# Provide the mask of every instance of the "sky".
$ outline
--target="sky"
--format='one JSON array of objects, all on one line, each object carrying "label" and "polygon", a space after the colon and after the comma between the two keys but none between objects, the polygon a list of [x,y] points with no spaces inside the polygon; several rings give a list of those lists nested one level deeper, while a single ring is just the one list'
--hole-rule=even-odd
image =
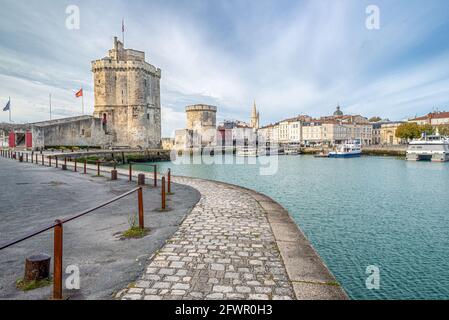
[{"label": "sky", "polygon": [[[257,104],[263,125],[301,114],[316,116],[331,114],[338,103],[345,113],[401,120],[437,110],[449,110],[449,0],[429,0],[425,2],[418,0],[294,0],[186,0],[182,1],[134,0],[130,1],[106,0],[72,1],[56,0],[0,0],[0,109],[11,99],[13,122],[31,122],[49,119],[49,94],[52,95],[52,118],[81,115],[81,100],[75,97],[75,92],[84,87],[86,113],[93,113],[93,90],[91,61],[105,57],[112,46],[114,36],[121,37],[121,22],[125,20],[125,47],[145,51],[147,62],[162,69],[161,89],[162,133],[164,137],[173,136],[174,130],[185,127],[185,106],[199,103],[217,105],[217,120],[234,119],[249,121],[253,100]],[[367,14],[366,7],[375,4],[380,12],[380,28],[372,31],[366,27]],[[80,11],[80,28],[73,30],[66,27],[68,5],[77,5]],[[0,110],[0,122],[8,122],[8,113]]]}]

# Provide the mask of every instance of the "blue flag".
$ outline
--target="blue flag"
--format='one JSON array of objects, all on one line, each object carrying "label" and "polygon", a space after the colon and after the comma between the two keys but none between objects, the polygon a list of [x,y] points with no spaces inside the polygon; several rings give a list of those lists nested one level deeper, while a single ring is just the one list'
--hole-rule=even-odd
[{"label": "blue flag", "polygon": [[10,100],[9,100],[5,107],[4,106],[3,111],[7,111],[10,110]]}]

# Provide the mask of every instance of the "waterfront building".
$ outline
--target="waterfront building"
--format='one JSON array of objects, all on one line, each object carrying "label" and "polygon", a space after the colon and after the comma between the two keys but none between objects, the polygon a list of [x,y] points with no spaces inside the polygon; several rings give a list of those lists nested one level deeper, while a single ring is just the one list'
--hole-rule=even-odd
[{"label": "waterfront building", "polygon": [[382,122],[373,122],[372,125],[372,143],[373,145],[377,145],[381,144],[381,130]]},{"label": "waterfront building", "polygon": [[279,129],[279,125],[277,124],[272,124],[259,128],[258,133],[259,139],[267,142],[268,143],[277,143],[279,139],[278,136]]},{"label": "waterfront building", "polygon": [[387,122],[384,122],[380,123],[381,127],[380,128],[380,144],[383,145],[400,145],[408,142],[403,139],[396,137],[396,131],[399,126],[405,122],[402,121],[391,121]]},{"label": "waterfront building", "polygon": [[429,124],[433,126],[444,125],[449,124],[449,112],[443,112],[436,112],[430,113],[424,116],[415,118],[414,119],[410,119],[409,122],[413,122],[419,124],[417,125],[422,125]]},{"label": "waterfront building", "polygon": [[301,126],[302,130],[302,143],[307,146],[310,145],[320,144],[323,142],[322,135],[322,129],[321,122],[319,121],[309,121],[311,122],[306,122]]}]

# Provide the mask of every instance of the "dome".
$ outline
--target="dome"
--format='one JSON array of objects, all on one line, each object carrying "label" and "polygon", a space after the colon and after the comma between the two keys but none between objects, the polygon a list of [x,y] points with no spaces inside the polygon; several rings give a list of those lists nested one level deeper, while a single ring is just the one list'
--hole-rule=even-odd
[{"label": "dome", "polygon": [[342,116],[343,114],[342,110],[341,112],[341,107],[339,106],[337,106],[337,108],[333,115],[336,116]]}]

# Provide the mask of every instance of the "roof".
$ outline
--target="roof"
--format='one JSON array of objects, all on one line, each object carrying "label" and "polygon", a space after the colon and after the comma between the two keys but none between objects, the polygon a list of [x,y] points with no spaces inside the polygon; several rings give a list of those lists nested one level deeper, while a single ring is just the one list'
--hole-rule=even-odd
[{"label": "roof", "polygon": [[443,112],[438,112],[430,113],[424,116],[418,117],[410,120],[412,121],[416,120],[415,121],[433,119],[438,119],[449,118],[449,112],[441,111]]}]

